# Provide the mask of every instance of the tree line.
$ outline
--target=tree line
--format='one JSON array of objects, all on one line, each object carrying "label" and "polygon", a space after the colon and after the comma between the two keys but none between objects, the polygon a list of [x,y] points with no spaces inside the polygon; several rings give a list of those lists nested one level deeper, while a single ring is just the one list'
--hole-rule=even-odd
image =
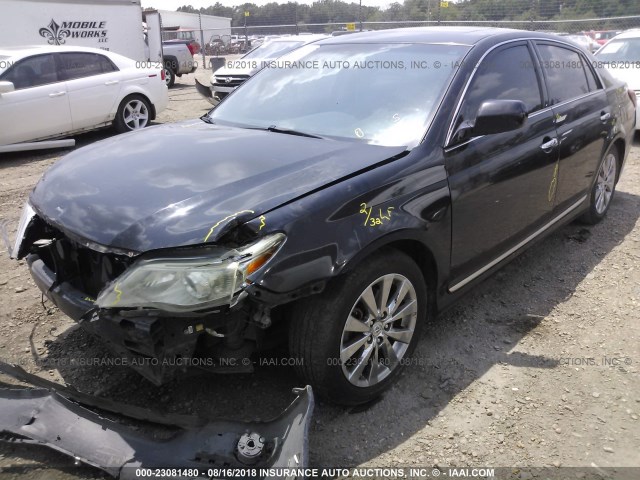
[{"label": "tree line", "polygon": [[368,6],[366,0],[362,0],[362,7],[359,3],[336,0],[318,0],[309,5],[294,2],[282,3],[270,3],[260,6],[250,3],[234,7],[226,6],[219,2],[207,7],[197,9],[189,5],[181,6],[176,10],[191,13],[198,13],[232,18],[232,26],[253,25],[299,25],[321,23],[396,21],[498,21],[503,20],[524,21],[584,19],[618,16],[640,15],[640,6],[637,0],[535,0],[467,0],[454,2],[443,0],[406,0],[390,4],[387,8]]}]

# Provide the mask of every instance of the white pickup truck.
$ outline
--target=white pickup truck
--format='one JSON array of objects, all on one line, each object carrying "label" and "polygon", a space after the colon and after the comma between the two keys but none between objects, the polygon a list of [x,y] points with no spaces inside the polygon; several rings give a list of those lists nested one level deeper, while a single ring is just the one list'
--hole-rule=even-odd
[{"label": "white pickup truck", "polygon": [[197,69],[198,65],[194,59],[193,55],[197,53],[199,46],[194,40],[183,40],[178,39],[174,40],[162,41],[163,56],[165,75],[165,80],[168,87],[173,87],[176,77],[180,77],[184,74],[192,73]]}]

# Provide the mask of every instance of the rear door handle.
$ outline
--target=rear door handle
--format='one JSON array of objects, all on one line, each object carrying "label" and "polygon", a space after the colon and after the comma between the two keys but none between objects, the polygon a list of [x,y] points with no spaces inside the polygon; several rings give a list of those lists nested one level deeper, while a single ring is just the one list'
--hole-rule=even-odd
[{"label": "rear door handle", "polygon": [[66,94],[66,92],[62,91],[64,92],[58,92],[49,94],[49,97],[53,98],[56,97],[62,96]]},{"label": "rear door handle", "polygon": [[611,118],[611,114],[608,112],[601,112],[600,120],[603,122],[604,122],[610,119]]},{"label": "rear door handle", "polygon": [[113,80],[111,81],[107,81],[103,84],[108,85],[112,85],[117,84],[120,82],[117,80]]},{"label": "rear door handle", "polygon": [[[559,145],[557,138],[553,138],[543,143],[540,147],[541,149],[548,152],[549,151]],[[545,141],[547,137],[546,136]]]}]

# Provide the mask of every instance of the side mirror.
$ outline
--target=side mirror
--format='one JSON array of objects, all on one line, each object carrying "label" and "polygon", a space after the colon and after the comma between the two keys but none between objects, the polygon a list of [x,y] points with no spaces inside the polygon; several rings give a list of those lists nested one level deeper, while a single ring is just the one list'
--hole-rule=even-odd
[{"label": "side mirror", "polygon": [[15,87],[13,83],[8,81],[0,81],[0,94],[7,93],[11,92],[15,90]]},{"label": "side mirror", "polygon": [[526,107],[522,101],[516,100],[490,100],[482,103],[478,111],[473,128],[473,135],[476,136],[501,133],[515,130],[523,126],[527,118],[527,114]]},{"label": "side mirror", "polygon": [[455,143],[467,140],[473,137],[485,135],[501,133],[514,130],[523,126],[527,118],[527,114],[526,107],[522,101],[516,100],[489,100],[482,103],[477,113],[475,121],[466,121],[460,124],[453,137]]}]

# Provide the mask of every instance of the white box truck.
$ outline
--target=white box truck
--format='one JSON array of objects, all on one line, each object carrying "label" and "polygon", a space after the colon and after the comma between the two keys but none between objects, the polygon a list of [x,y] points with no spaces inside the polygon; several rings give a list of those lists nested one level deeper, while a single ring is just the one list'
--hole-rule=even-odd
[{"label": "white box truck", "polygon": [[142,61],[162,61],[162,49],[160,25],[160,17],[158,12],[145,12],[145,26],[142,20],[142,9],[140,0],[0,0],[0,47],[36,45],[42,44],[79,46],[99,48],[117,53],[132,59]]}]

